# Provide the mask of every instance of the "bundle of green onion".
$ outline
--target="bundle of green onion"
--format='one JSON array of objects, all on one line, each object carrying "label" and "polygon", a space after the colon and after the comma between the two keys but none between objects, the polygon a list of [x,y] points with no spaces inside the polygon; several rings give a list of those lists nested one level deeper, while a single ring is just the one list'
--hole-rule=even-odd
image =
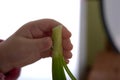
[{"label": "bundle of green onion", "polygon": [[53,45],[53,49],[52,64],[52,76],[53,80],[66,80],[66,76],[64,71],[66,70],[66,71],[71,79],[72,80],[76,80],[76,79],[71,72],[67,66],[66,62],[65,61],[63,56],[62,41],[62,25],[60,25],[56,26],[54,29],[53,27],[52,34]]}]

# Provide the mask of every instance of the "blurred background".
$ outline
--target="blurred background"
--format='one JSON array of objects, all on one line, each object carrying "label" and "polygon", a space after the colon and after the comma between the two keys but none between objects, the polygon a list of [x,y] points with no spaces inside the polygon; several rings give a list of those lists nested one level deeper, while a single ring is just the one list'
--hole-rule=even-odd
[{"label": "blurred background", "polygon": [[[87,25],[86,32],[87,30],[86,34],[87,33],[86,37],[87,39],[86,44],[87,48],[86,50],[87,58],[86,77],[84,80],[120,80],[120,63],[119,65],[120,60],[120,56],[118,52],[117,53],[115,49],[114,49],[112,44],[111,44],[110,40],[106,34],[109,34],[105,32],[104,28],[105,26],[104,27],[101,14],[100,5],[100,1],[105,1],[103,0],[85,0],[87,1],[86,5],[87,9],[87,13],[86,17]],[[114,1],[119,1],[117,0],[110,0],[113,1],[113,4],[116,5]],[[116,10],[118,9],[119,10],[118,4]],[[109,5],[109,7],[111,10],[112,13],[112,10]],[[105,0],[108,1],[109,3],[109,0]],[[118,25],[117,27],[119,27]]]},{"label": "blurred background", "polygon": [[87,0],[87,47],[88,61],[88,65],[89,65],[93,64],[94,59],[95,61],[95,56],[101,51],[103,51],[106,47],[105,42],[106,44],[107,40],[104,30],[103,24],[101,18],[100,5],[100,1],[98,0]]},{"label": "blurred background", "polygon": [[[100,4],[100,0],[0,0],[0,39],[6,39],[10,36],[23,25],[28,22],[31,21],[45,18],[49,18],[54,19],[60,22],[66,26],[71,32],[72,34],[71,41],[73,45],[73,51],[72,49],[73,56],[68,65],[69,68],[78,80],[100,80],[101,77],[101,80],[117,80],[115,76],[116,74],[115,70],[116,71],[118,71],[119,71],[119,61],[118,59],[120,56],[115,54],[111,44],[110,44],[103,27],[104,27],[101,19]],[[52,66],[51,58],[45,58],[47,59],[42,59],[33,64],[23,67],[22,70],[21,74],[18,80],[52,80],[51,68]],[[67,75],[67,80],[70,80],[68,76]],[[114,53],[113,54],[109,54],[112,53]],[[117,73],[117,74],[118,76],[118,72]]]}]

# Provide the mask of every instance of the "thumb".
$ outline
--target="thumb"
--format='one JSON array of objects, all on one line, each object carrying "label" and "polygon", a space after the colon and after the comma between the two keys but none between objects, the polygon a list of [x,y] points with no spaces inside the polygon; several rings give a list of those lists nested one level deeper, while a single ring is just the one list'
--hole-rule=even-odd
[{"label": "thumb", "polygon": [[40,53],[41,52],[48,50],[52,47],[52,39],[49,37],[43,37],[45,38],[35,39],[34,42]]}]

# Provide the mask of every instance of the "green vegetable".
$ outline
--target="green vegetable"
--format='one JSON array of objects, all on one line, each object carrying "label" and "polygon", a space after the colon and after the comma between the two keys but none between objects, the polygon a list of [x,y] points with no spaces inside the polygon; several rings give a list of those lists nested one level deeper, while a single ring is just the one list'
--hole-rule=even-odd
[{"label": "green vegetable", "polygon": [[53,48],[53,52],[51,53],[53,53],[52,58],[52,76],[53,80],[66,80],[65,72],[63,71],[67,70],[66,71],[70,77],[71,79],[72,80],[76,80],[76,79],[70,71],[69,68],[68,68],[63,56],[62,41],[62,25],[60,25],[56,26],[54,29],[53,27],[52,34],[53,46],[52,50]]}]

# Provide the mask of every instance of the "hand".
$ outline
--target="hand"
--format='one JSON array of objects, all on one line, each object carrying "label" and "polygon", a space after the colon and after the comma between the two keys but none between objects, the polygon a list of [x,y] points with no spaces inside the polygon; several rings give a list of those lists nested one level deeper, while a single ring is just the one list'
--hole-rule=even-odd
[{"label": "hand", "polygon": [[[13,68],[18,67],[22,67],[35,62],[42,58],[48,57],[52,56],[52,50],[51,52],[52,44],[52,38],[51,40],[52,29],[56,26],[60,24],[60,23],[54,20],[48,19],[43,19],[41,20],[33,21],[28,23],[24,25],[10,37],[6,40],[1,43],[0,44],[0,68],[1,72],[7,72]],[[71,34],[64,26],[62,35],[63,41],[63,50],[65,59],[68,64],[69,60],[72,56],[71,49],[72,49],[72,45],[70,41]]]}]

